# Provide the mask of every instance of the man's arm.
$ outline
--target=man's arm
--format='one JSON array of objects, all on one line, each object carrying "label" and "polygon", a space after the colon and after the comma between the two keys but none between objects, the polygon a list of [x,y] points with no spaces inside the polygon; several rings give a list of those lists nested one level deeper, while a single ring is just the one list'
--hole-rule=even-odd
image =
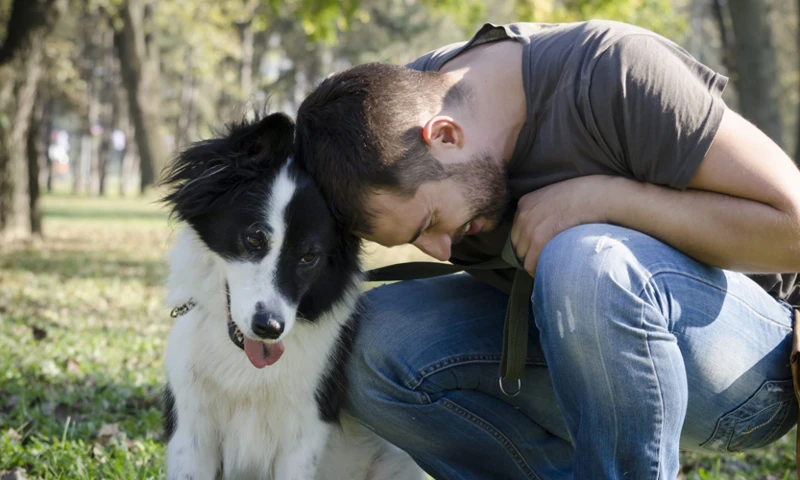
[{"label": "man's arm", "polygon": [[577,178],[552,185],[526,195],[520,199],[512,233],[512,241],[519,256],[525,258],[526,270],[534,274],[539,255],[548,241],[567,228],[585,223],[612,223],[646,233],[709,265],[742,272],[778,273],[800,271],[800,172],[786,154],[762,132],[727,108],[714,141],[691,180],[686,191],[620,177],[594,176]]},{"label": "man's arm", "polygon": [[[566,228],[584,223],[601,222],[613,223],[646,233],[707,264],[728,269],[763,273],[800,271],[800,173],[785,153],[766,135],[725,106],[720,96],[727,80],[701,64],[676,45],[651,35],[628,35],[609,48],[597,59],[585,88],[587,93],[576,100],[590,138],[589,151],[595,145],[600,164],[617,166],[626,173],[618,177],[594,176],[573,179],[540,189],[520,199],[511,238],[519,256],[524,257],[527,271],[534,272],[539,254],[547,242]],[[576,135],[574,142],[587,137]]]},{"label": "man's arm", "polygon": [[642,231],[705,263],[727,269],[748,272],[778,273],[800,271],[800,172],[786,154],[761,131],[731,110],[726,111],[713,143],[685,191],[618,178],[610,179],[610,186],[616,194],[606,196],[596,208],[606,211],[604,221]]}]

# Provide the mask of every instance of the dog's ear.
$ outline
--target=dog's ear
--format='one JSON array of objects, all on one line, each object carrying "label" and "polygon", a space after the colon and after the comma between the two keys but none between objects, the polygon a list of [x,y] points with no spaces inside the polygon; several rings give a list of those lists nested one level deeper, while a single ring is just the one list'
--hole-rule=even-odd
[{"label": "dog's ear", "polygon": [[230,187],[230,175],[228,171],[231,167],[224,143],[224,139],[220,138],[194,142],[185,149],[177,154],[162,173],[162,178],[160,185],[167,188],[167,193],[160,201],[170,207],[170,217],[176,217],[181,220],[187,221],[207,211],[214,201],[224,189]]},{"label": "dog's ear", "polygon": [[163,172],[161,184],[169,189],[161,201],[170,206],[172,216],[187,221],[210,210],[219,198],[231,192],[241,190],[241,186],[254,179],[261,178],[280,167],[292,153],[294,138],[294,124],[290,117],[282,113],[274,113],[251,122],[245,121],[229,125],[227,133],[214,138],[193,143],[178,154]]},{"label": "dog's ear", "polygon": [[283,113],[272,113],[252,123],[235,125],[231,127],[231,141],[239,145],[247,160],[255,163],[273,162],[277,158],[281,162],[291,155],[294,141],[294,122],[289,116]]}]

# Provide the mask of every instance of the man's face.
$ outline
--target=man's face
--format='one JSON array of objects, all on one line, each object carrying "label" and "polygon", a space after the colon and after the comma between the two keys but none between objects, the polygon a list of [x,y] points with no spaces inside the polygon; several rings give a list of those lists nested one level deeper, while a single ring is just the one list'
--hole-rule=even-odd
[{"label": "man's face", "polygon": [[446,166],[450,177],[443,180],[425,182],[418,189],[413,197],[407,198],[392,192],[380,191],[370,196],[367,203],[367,211],[372,212],[374,217],[374,228],[371,235],[356,233],[363,238],[388,247],[411,243],[430,256],[443,261],[450,259],[452,246],[458,243],[466,236],[492,230],[498,225],[510,201],[504,168],[501,163],[485,156],[478,156],[470,161]]}]

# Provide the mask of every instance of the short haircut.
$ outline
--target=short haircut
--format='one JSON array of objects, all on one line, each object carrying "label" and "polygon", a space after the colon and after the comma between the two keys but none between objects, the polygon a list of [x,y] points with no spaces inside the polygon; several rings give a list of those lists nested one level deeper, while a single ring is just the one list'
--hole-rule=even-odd
[{"label": "short haircut", "polygon": [[319,185],[334,214],[349,230],[369,234],[373,229],[373,214],[364,207],[368,194],[380,189],[392,192],[410,198],[423,182],[445,179],[448,175],[445,168],[431,153],[422,136],[421,120],[436,113],[445,103],[449,106],[464,101],[463,87],[448,85],[443,74],[436,72],[424,72],[386,63],[367,63],[327,77],[301,104],[296,118],[296,159],[308,171]]}]

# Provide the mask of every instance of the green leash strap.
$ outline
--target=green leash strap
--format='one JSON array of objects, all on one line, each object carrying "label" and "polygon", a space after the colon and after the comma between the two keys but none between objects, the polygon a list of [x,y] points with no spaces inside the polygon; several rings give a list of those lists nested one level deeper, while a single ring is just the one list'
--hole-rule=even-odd
[{"label": "green leash strap", "polygon": [[[397,281],[435,277],[464,271],[505,269],[512,267],[517,269],[513,283],[505,317],[503,345],[499,377],[499,385],[502,392],[509,397],[517,396],[521,389],[521,377],[524,371],[527,354],[527,347],[529,324],[529,312],[528,307],[533,289],[533,278],[525,271],[521,261],[516,257],[509,237],[501,256],[473,265],[459,265],[429,262],[409,262],[387,266],[367,271],[367,281]],[[506,390],[505,385],[515,385],[515,389],[510,392]]]}]

